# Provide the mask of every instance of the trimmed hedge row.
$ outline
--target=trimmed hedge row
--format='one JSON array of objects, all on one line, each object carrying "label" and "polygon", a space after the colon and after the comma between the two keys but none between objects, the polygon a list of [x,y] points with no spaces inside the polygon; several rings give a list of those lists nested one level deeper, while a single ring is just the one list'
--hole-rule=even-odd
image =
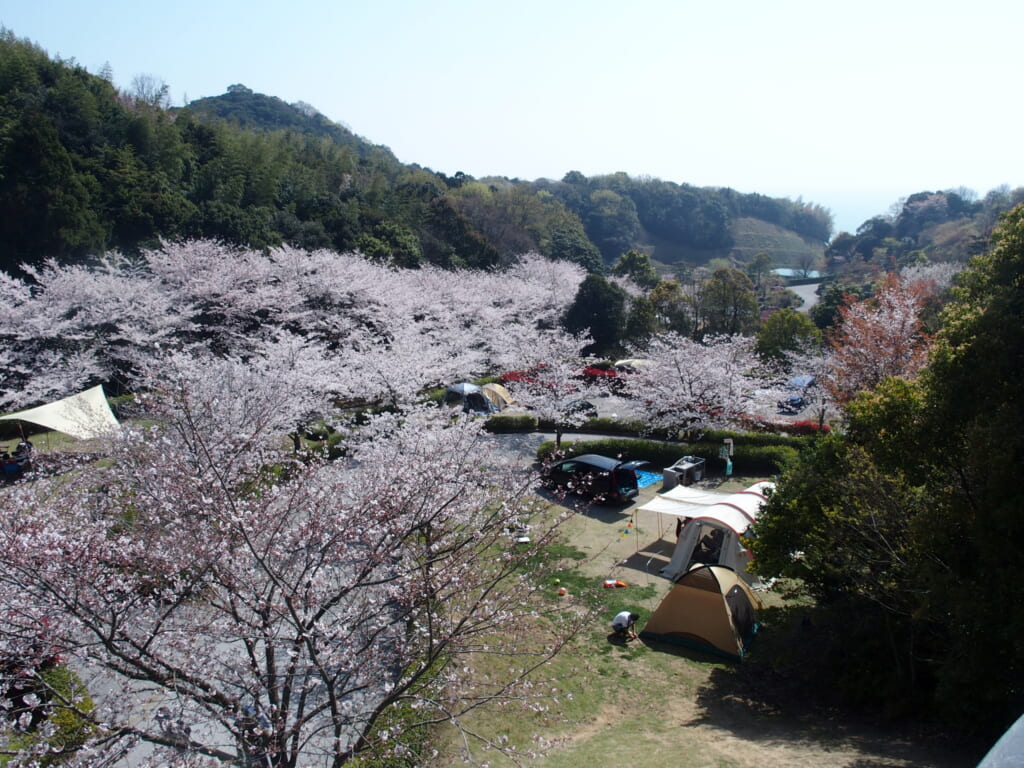
[{"label": "trimmed hedge row", "polygon": [[[696,456],[706,459],[706,473],[724,469],[724,460],[720,459],[718,454],[720,443],[673,443],[650,440],[622,439],[601,439],[587,441],[563,442],[558,449],[559,453],[569,457],[586,453],[595,453],[610,456],[619,457],[623,460],[645,459],[658,468],[669,466],[683,456]],[[758,445],[738,441],[734,446],[733,463],[735,470],[747,474],[778,474],[788,462],[795,459],[798,453],[798,446],[790,444]],[[556,450],[555,442],[547,441],[538,448],[537,457],[542,463],[550,459]]]},{"label": "trimmed hedge row", "polygon": [[[538,431],[553,432],[557,430],[554,421],[547,419],[540,419],[528,413],[517,412],[496,414],[489,417],[484,428],[493,433],[502,433],[526,431]],[[645,427],[642,422],[632,421],[623,421],[606,417],[589,419],[583,424],[563,431],[630,436],[644,434]]]},{"label": "trimmed hedge row", "polygon": [[538,430],[538,421],[536,417],[527,413],[502,413],[490,416],[484,426],[487,431],[494,433],[531,432]]},{"label": "trimmed hedge row", "polygon": [[702,433],[701,443],[713,443],[720,444],[726,439],[734,439],[734,444],[738,446],[741,442],[745,445],[758,446],[790,446],[798,449],[810,443],[804,436],[797,437],[789,435],[767,432],[738,432],[723,430],[708,430]]}]

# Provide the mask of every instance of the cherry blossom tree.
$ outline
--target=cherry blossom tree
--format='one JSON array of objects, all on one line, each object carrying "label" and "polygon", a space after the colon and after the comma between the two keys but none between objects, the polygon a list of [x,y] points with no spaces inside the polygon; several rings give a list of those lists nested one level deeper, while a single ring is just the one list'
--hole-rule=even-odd
[{"label": "cherry blossom tree", "polygon": [[348,369],[366,367],[361,397],[408,400],[410,387],[437,385],[449,379],[470,377],[518,364],[512,357],[533,334],[555,327],[583,277],[581,268],[528,254],[505,271],[447,271],[432,267],[405,271],[369,262],[358,255],[282,248],[264,254],[206,241],[164,243],[134,259],[110,253],[91,266],[48,264],[25,268],[25,279],[4,275],[0,283],[0,296],[10,311],[0,318],[0,356],[7,374],[0,386],[0,406],[23,406],[68,394],[100,379],[133,390],[140,368],[167,349],[198,349],[229,357],[259,356],[263,347],[285,334],[303,338],[344,360]]},{"label": "cherry blossom tree", "polygon": [[[264,255],[209,242],[165,243],[132,259],[109,253],[90,266],[45,265],[0,279],[0,294],[12,311],[0,319],[3,405],[31,405],[105,380],[135,392],[145,427],[129,425],[96,464],[90,455],[69,472],[9,488],[1,507],[0,652],[25,656],[44,643],[84,678],[97,703],[88,711],[73,699],[57,701],[94,725],[94,741],[80,754],[84,765],[143,743],[153,746],[150,763],[339,764],[385,741],[402,749],[402,732],[381,725],[395,708],[403,708],[402,727],[444,719],[503,696],[575,631],[558,620],[539,622],[552,630],[532,646],[540,612],[521,564],[534,548],[509,549],[509,532],[530,521],[534,546],[543,545],[555,524],[536,514],[531,473],[498,457],[477,424],[414,405],[429,386],[514,365],[567,364],[582,342],[563,338],[557,324],[583,277],[582,269],[529,254],[502,272],[399,271],[347,254],[281,248]],[[344,434],[344,461],[288,451],[287,435],[313,417],[329,418]],[[389,405],[392,410],[349,427],[331,404],[353,397]],[[466,659],[498,652],[513,660],[507,675],[474,682]]]},{"label": "cherry blossom tree", "polygon": [[831,377],[827,380],[837,401],[844,404],[859,392],[870,389],[888,377],[915,377],[926,361],[931,338],[922,331],[920,316],[921,299],[919,292],[907,287],[897,275],[890,275],[873,298],[851,302],[839,308],[841,320],[831,339]]},{"label": "cherry blossom tree", "polygon": [[[833,389],[830,384],[833,374],[831,355],[827,350],[818,345],[812,344],[787,355],[788,371],[785,378],[788,382],[793,374],[810,377],[812,383],[800,390],[807,411],[817,424],[819,430],[823,429],[827,423],[839,414],[839,405],[833,394]],[[778,400],[795,394],[783,385],[778,388]]]},{"label": "cherry blossom tree", "polygon": [[648,422],[652,427],[673,430],[698,431],[712,426],[731,424],[749,411],[752,399],[764,388],[765,380],[759,368],[759,361],[754,352],[754,338],[739,336],[710,336],[699,342],[672,332],[654,338],[640,354],[650,362],[625,378],[626,391],[643,406]]},{"label": "cherry blossom tree", "polygon": [[606,391],[596,383],[585,379],[582,371],[592,361],[580,356],[580,350],[590,343],[589,336],[569,334],[558,328],[545,332],[531,334],[529,346],[518,350],[517,359],[523,367],[522,374],[507,383],[511,393],[519,404],[531,410],[540,420],[555,425],[556,445],[560,445],[563,432],[583,424],[592,416],[584,405],[591,400],[605,395]]},{"label": "cherry blossom tree", "polygon": [[[442,719],[458,723],[461,713],[504,697],[576,631],[573,617],[547,616],[533,593],[538,576],[536,554],[557,525],[537,512],[530,474],[491,454],[492,444],[477,424],[426,408],[382,415],[346,430],[346,460],[291,456],[283,435],[316,401],[315,372],[324,357],[284,338],[261,361],[172,353],[144,373],[146,426],[129,426],[110,444],[104,462],[8,489],[0,508],[0,652],[21,652],[40,635],[88,685],[95,707],[78,713],[97,729],[77,759],[90,765],[137,745],[149,744],[148,764],[342,765],[360,753],[385,749],[401,754],[410,728]],[[484,678],[472,675],[472,660],[496,653],[507,656],[506,674]],[[529,520],[533,543],[512,548],[509,531]],[[70,698],[56,706],[80,709]]]},{"label": "cherry blossom tree", "polygon": [[180,318],[174,307],[161,292],[153,290],[149,276],[135,269],[133,264],[114,255],[94,268],[48,262],[38,267],[24,267],[28,281],[7,277],[0,287],[3,300],[10,311],[0,317],[0,338],[6,359],[5,376],[0,387],[0,403],[19,406],[69,394],[98,379],[110,379],[118,371],[129,368],[137,350],[151,348],[171,338]]}]

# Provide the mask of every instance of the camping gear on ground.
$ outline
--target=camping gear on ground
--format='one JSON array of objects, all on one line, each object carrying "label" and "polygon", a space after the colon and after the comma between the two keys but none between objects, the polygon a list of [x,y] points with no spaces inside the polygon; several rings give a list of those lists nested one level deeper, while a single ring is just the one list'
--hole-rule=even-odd
[{"label": "camping gear on ground", "polygon": [[799,395],[791,395],[781,400],[777,401],[777,407],[781,413],[793,415],[798,413],[804,409],[806,405],[805,399]]},{"label": "camping gear on ground", "polygon": [[803,390],[815,384],[815,376],[808,374],[794,376],[786,382],[786,388],[793,390]]},{"label": "camping gear on ground", "polygon": [[689,485],[702,479],[704,471],[705,459],[701,457],[684,456],[663,470],[663,479],[662,490],[668,490],[679,485]]},{"label": "camping gear on ground", "polygon": [[759,599],[735,570],[721,565],[697,565],[680,576],[648,621],[640,634],[641,639],[657,641],[686,646],[736,659],[742,658],[757,628],[757,612],[762,606]]},{"label": "camping gear on ground", "polygon": [[620,371],[630,373],[636,372],[645,368],[649,368],[653,365],[650,360],[639,358],[631,358],[614,361],[614,367]]},{"label": "camping gear on ground", "polygon": [[744,574],[744,578],[753,579],[745,569],[752,556],[741,540],[755,520],[760,509],[767,498],[766,494],[775,484],[765,480],[738,493],[724,494],[678,486],[656,497],[638,508],[678,518],[689,518],[681,530],[669,564],[662,568],[661,574],[673,580],[686,571],[693,562],[700,562],[724,565]]},{"label": "camping gear on ground", "polygon": [[18,479],[27,471],[31,468],[31,463],[28,458],[23,459],[7,458],[0,461],[0,476],[4,480],[10,481]]}]

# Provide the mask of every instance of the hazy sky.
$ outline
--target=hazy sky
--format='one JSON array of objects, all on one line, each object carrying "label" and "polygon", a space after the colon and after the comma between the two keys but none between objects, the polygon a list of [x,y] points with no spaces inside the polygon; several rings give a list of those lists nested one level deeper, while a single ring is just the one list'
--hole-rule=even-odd
[{"label": "hazy sky", "polygon": [[450,174],[559,179],[572,169],[589,176],[619,171],[701,186],[723,187],[819,203],[833,211],[838,229],[850,230],[915,191],[968,187],[980,195],[1001,184],[1024,186],[1020,38],[1024,25],[1024,3],[1014,0],[861,0],[852,3],[827,0],[518,0],[501,4],[479,0],[293,0],[289,2],[218,0],[32,0],[5,0],[0,6],[0,25],[62,59],[73,59],[95,74],[109,63],[117,86],[129,90],[134,77],[147,74],[168,83],[173,104],[224,93],[235,82],[288,102],[305,101],[373,143],[388,145],[400,160]]}]

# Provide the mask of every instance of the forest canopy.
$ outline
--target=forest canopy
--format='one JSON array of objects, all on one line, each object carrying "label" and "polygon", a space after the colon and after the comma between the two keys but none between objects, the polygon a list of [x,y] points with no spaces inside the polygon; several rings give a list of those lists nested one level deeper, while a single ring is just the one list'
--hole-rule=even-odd
[{"label": "forest canopy", "polygon": [[199,99],[180,109],[167,106],[167,86],[149,77],[137,78],[130,93],[117,90],[105,72],[94,76],[75,62],[52,59],[43,48],[0,29],[0,210],[7,224],[0,236],[0,267],[10,272],[23,262],[37,263],[45,259],[78,260],[112,250],[133,253],[167,239],[207,238],[258,249],[286,245],[307,249],[357,250],[375,260],[411,268],[426,263],[448,268],[497,266],[531,250],[599,272],[629,249],[660,250],[699,263],[730,252],[737,220],[750,216],[792,232],[816,248],[823,248],[833,233],[829,210],[809,203],[617,174],[588,178],[572,170],[561,181],[471,177],[458,171],[451,175],[399,162],[389,149],[363,139],[306,104],[290,104],[235,83],[221,96]]}]

